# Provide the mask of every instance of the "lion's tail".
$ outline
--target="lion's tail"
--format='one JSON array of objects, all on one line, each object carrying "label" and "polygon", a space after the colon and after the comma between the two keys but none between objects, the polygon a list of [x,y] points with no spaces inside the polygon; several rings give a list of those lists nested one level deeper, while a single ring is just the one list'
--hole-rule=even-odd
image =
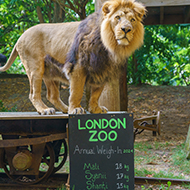
[{"label": "lion's tail", "polygon": [[6,64],[2,67],[0,67],[0,72],[2,72],[8,70],[11,66],[18,55],[18,53],[16,49],[16,47],[15,45],[8,60]]}]

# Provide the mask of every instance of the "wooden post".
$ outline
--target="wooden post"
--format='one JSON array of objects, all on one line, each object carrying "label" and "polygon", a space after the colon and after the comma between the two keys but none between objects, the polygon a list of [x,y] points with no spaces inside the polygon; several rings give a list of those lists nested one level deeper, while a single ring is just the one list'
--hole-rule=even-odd
[{"label": "wooden post", "polygon": [[119,82],[119,78],[114,79],[116,80],[111,81],[111,82],[106,84],[102,93],[99,99],[99,103],[101,106],[105,106],[109,111],[120,111],[120,95]]},{"label": "wooden post", "polygon": [[[106,85],[99,99],[99,103],[101,106],[105,106],[110,111],[120,111],[120,97],[119,82],[119,78],[118,78],[113,81],[107,84]],[[102,5],[106,0],[96,0],[96,2],[95,9],[98,10],[100,9]]]},{"label": "wooden post", "polygon": [[[126,65],[124,70],[125,70],[122,74],[122,76],[117,76],[119,77],[115,79],[106,85],[99,99],[99,104],[108,108],[109,111],[127,111],[128,102],[127,99],[126,73]],[[100,9],[102,5],[106,0],[96,0],[95,3],[95,9],[98,10]]]}]

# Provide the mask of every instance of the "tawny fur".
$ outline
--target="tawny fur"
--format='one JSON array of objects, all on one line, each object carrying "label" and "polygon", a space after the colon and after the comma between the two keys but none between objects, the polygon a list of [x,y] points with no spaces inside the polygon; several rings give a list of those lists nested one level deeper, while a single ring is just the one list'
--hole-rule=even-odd
[{"label": "tawny fur", "polygon": [[[69,109],[69,113],[74,114],[85,113],[80,104],[85,84],[91,86],[91,95],[89,103],[89,111],[92,113],[107,113],[107,108],[98,105],[98,100],[106,82],[114,79],[119,73],[127,58],[138,48],[143,44],[144,28],[141,22],[146,10],[143,5],[132,0],[112,0],[104,3],[100,11],[92,14],[83,21],[75,23],[55,24],[43,24],[33,27],[24,33],[18,41],[7,63],[0,71],[9,69],[18,53],[25,67],[30,81],[30,99],[39,113],[44,114],[52,114],[56,111],[52,108],[48,108],[41,100],[41,83],[43,78],[47,88],[47,98],[61,111],[66,112],[68,108],[59,98],[59,81],[67,82],[68,79],[70,86]],[[45,65],[44,63],[45,56]]]}]

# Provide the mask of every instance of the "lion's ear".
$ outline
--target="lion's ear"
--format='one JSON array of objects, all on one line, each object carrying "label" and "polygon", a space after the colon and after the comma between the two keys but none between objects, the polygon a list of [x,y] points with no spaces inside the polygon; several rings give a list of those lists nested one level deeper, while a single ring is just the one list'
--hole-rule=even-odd
[{"label": "lion's ear", "polygon": [[109,2],[105,2],[102,7],[102,11],[104,16],[105,16],[110,13],[110,3]]},{"label": "lion's ear", "polygon": [[118,5],[117,1],[107,1],[103,4],[102,9],[103,15],[106,16],[106,15],[111,13],[114,12],[115,9]]},{"label": "lion's ear", "polygon": [[138,3],[138,5],[137,3],[134,9],[136,16],[138,19],[138,20],[142,20],[143,16],[145,16],[147,11],[145,7],[146,6],[141,5],[143,4]]}]

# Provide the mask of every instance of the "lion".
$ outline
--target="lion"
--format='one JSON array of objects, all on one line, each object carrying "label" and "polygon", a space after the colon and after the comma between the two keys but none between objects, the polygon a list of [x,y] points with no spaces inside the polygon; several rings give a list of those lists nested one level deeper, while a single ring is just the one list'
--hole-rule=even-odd
[{"label": "lion", "polygon": [[[18,54],[24,66],[30,83],[30,91],[29,98],[39,114],[46,115],[55,114],[55,109],[47,107],[41,100],[41,84],[43,79],[47,89],[47,98],[56,108],[64,113],[75,114],[83,114],[85,111],[80,104],[83,95],[84,85],[90,86],[91,90],[91,94],[89,102],[89,111],[92,113],[106,113],[108,109],[98,104],[98,100],[106,83],[114,79],[119,74],[127,59],[135,50],[142,46],[144,38],[144,28],[142,23],[143,17],[146,13],[146,9],[144,5],[134,0],[111,0],[105,2],[100,10],[92,14],[82,21],[78,22],[74,22],[57,24],[40,24],[30,28],[19,38],[5,66],[0,69],[0,71],[5,71],[11,66]],[[62,102],[59,95],[59,86],[60,82],[69,83],[70,87],[69,107]]]}]

